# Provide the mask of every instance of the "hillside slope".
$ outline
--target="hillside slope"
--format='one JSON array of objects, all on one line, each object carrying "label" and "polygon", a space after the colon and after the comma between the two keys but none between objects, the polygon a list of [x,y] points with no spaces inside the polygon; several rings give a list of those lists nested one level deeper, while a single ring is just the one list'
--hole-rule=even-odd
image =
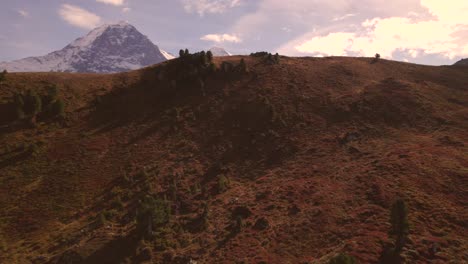
[{"label": "hillside slope", "polygon": [[[40,93],[53,83],[59,87],[59,97],[65,101],[67,118],[61,119],[38,119],[30,126],[4,115],[0,122],[0,241],[4,254],[0,254],[0,263],[135,263],[143,262],[188,263],[191,259],[201,263],[325,263],[338,252],[354,256],[362,263],[378,263],[384,245],[388,240],[390,206],[396,198],[403,198],[409,208],[410,235],[401,256],[409,263],[460,263],[468,259],[468,233],[466,228],[468,188],[468,73],[461,67],[432,67],[382,60],[375,63],[366,58],[281,58],[279,64],[267,63],[261,58],[234,56],[214,59],[219,69],[223,60],[238,64],[243,57],[248,67],[247,73],[211,72],[201,82],[179,81],[185,73],[177,59],[137,71],[110,75],[51,73],[32,74],[9,73],[0,90],[0,109],[13,116],[12,95],[20,89],[33,89]],[[158,199],[172,209],[168,217],[160,211],[156,237],[152,239],[140,239],[136,225],[148,195]]]}]

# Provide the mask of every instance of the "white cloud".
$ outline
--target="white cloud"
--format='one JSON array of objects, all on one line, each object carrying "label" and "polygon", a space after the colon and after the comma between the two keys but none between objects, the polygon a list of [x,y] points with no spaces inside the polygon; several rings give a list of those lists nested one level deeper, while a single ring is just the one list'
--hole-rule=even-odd
[{"label": "white cloud", "polygon": [[122,6],[124,4],[124,0],[97,0],[95,1],[100,2],[106,4],[118,6]]},{"label": "white cloud", "polygon": [[210,41],[218,43],[227,42],[238,43],[242,42],[242,40],[236,36],[228,34],[209,34],[200,38],[201,40]]},{"label": "white cloud", "polygon": [[[445,63],[458,57],[468,57],[468,0],[453,0],[448,4],[438,0],[394,0],[390,2],[386,0],[338,0],[334,1],[318,0],[289,0],[287,3],[281,0],[262,0],[254,12],[244,15],[228,31],[240,37],[251,47],[262,49],[266,44],[257,40],[259,35],[273,47],[272,51],[281,53],[286,55],[301,56],[309,54],[325,56],[330,55],[361,56],[373,56],[377,52],[388,58],[408,59],[414,61],[429,63]],[[285,24],[292,30],[294,38],[284,41],[271,33],[283,30]]]},{"label": "white cloud", "polygon": [[354,17],[357,15],[355,14],[348,14],[338,17],[333,18],[333,21],[339,21],[344,20],[349,18]]},{"label": "white cloud", "polygon": [[131,8],[127,7],[123,8],[122,7],[122,12],[125,13],[127,13],[131,11]]},{"label": "white cloud", "polygon": [[67,4],[63,4],[59,10],[59,15],[66,21],[70,24],[81,28],[88,29],[93,29],[101,23],[101,18],[95,14],[76,6]]},{"label": "white cloud", "polygon": [[17,10],[18,14],[21,16],[27,18],[25,17],[29,17],[29,13],[27,11],[20,9],[21,10]]},{"label": "white cloud", "polygon": [[216,14],[223,13],[230,8],[232,8],[240,5],[241,0],[181,0],[184,8],[186,12],[191,13],[198,13],[201,17],[208,13]]},{"label": "white cloud", "polygon": [[365,20],[361,25],[360,30],[352,32],[340,31],[315,36],[294,45],[295,50],[304,53],[331,55],[344,55],[357,54],[370,57],[378,51],[383,57],[392,58],[395,52],[405,52],[409,58],[416,58],[425,54],[440,55],[450,59],[460,56],[468,55],[468,32],[467,28],[468,24],[468,0],[455,0],[448,4],[435,0],[421,0],[421,4],[428,9],[434,18],[419,21],[415,21],[407,17],[374,18]]}]

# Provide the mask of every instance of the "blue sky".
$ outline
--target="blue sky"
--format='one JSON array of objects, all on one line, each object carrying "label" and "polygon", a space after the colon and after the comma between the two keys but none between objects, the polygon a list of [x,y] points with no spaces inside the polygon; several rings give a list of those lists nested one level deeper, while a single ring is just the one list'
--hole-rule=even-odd
[{"label": "blue sky", "polygon": [[175,54],[182,48],[193,50],[207,49],[212,46],[220,46],[235,54],[245,54],[255,51],[265,50],[293,56],[371,56],[378,52],[385,58],[435,65],[450,64],[468,55],[468,0],[453,0],[448,4],[442,0],[287,0],[83,0],[2,0],[0,12],[0,61],[14,60],[29,56],[43,55],[62,48],[77,38],[84,35],[94,27],[107,23],[116,23],[123,20],[132,24],[161,48]]}]

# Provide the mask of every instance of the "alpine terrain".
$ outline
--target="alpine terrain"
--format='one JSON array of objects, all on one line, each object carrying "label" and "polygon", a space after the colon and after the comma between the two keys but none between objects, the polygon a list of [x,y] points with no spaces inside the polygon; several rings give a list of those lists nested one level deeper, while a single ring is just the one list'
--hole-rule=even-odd
[{"label": "alpine terrain", "polygon": [[[324,58],[292,58],[260,52],[247,56],[212,57],[206,53],[190,54],[186,52],[179,58],[134,71],[112,74],[50,73],[4,73],[0,79],[0,251],[0,263],[165,263],[169,264],[206,263],[312,263],[316,264],[355,263],[397,264],[402,263],[465,263],[468,258],[467,206],[468,196],[468,75],[464,66],[428,66],[371,58],[328,57]],[[132,44],[144,38],[127,24],[99,28],[52,57],[76,52],[76,58],[70,55],[73,70],[116,71],[151,63],[145,56],[123,59],[120,67],[112,67],[104,61],[118,60],[99,47],[121,47],[119,39]],[[140,47],[156,61],[164,60],[157,47],[148,44]],[[94,51],[109,54],[94,64],[87,59]],[[129,33],[124,37],[118,37],[120,31]],[[123,54],[134,54],[130,48]]]},{"label": "alpine terrain", "polygon": [[107,24],[99,27],[93,30],[85,36],[76,40],[61,50],[53,52],[44,56],[27,58],[10,62],[0,63],[0,70],[6,70],[10,72],[48,72],[52,71],[61,72],[83,72],[106,73],[120,72],[137,69],[174,58],[172,55],[160,49],[134,27],[126,22],[121,22],[117,24]]}]

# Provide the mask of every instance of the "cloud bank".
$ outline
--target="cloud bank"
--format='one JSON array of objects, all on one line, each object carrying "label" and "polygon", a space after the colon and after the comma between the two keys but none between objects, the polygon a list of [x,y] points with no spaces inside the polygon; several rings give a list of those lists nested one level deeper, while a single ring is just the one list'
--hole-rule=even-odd
[{"label": "cloud bank", "polygon": [[63,4],[59,10],[59,14],[61,18],[70,24],[84,29],[93,29],[101,23],[101,18],[95,14],[88,11],[77,6],[67,4]]},{"label": "cloud bank", "polygon": [[200,38],[201,40],[210,41],[217,43],[229,42],[234,43],[240,43],[242,40],[236,36],[228,34],[209,34]]},{"label": "cloud bank", "polygon": [[95,0],[98,2],[111,5],[118,6],[122,6],[124,4],[124,0]]},{"label": "cloud bank", "polygon": [[230,8],[236,7],[236,6],[240,5],[240,0],[182,0],[182,4],[186,12],[191,13],[197,13],[201,16],[204,16],[206,14],[218,14],[223,13]]}]

